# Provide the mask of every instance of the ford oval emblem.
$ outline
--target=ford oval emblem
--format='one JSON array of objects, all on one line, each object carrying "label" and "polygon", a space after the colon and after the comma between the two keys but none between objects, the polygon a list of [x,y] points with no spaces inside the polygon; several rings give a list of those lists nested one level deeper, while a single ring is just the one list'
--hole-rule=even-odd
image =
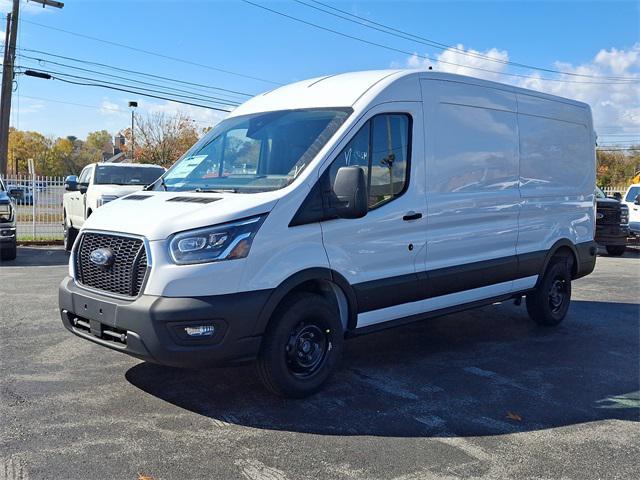
[{"label": "ford oval emblem", "polygon": [[110,249],[104,248],[100,248],[91,252],[89,257],[91,262],[99,266],[105,267],[109,267],[113,264],[115,259],[113,253]]},{"label": "ford oval emblem", "polygon": [[600,213],[597,213],[596,215],[596,219],[598,219],[599,220],[604,218],[604,214]]}]

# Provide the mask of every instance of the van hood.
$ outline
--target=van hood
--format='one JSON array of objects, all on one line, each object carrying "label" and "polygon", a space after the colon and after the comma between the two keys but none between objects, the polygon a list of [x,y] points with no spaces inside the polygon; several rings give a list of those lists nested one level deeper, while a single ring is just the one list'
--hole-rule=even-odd
[{"label": "van hood", "polygon": [[201,194],[189,192],[154,192],[141,191],[110,202],[96,210],[85,222],[83,229],[90,229],[140,235],[151,241],[164,239],[177,232],[215,225],[251,216],[270,212],[281,195],[274,192],[268,192],[252,194],[218,193]]}]

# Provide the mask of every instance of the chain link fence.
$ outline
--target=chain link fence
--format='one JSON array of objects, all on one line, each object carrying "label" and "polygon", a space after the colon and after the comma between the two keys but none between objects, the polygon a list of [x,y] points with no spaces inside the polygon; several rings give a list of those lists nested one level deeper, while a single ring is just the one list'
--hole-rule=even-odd
[{"label": "chain link fence", "polygon": [[63,240],[62,224],[63,220],[63,211],[62,204],[64,191],[64,177],[53,177],[21,175],[3,178],[8,190],[14,189],[19,190],[20,194],[14,198],[17,208],[17,241],[42,241]]}]

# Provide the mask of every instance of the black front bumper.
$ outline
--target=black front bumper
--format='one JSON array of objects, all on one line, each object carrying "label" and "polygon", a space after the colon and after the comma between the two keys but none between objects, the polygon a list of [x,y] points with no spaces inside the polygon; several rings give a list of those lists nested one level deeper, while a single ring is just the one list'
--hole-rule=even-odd
[{"label": "black front bumper", "polygon": [[16,228],[14,224],[0,223],[0,244],[5,243],[14,243],[16,240]]},{"label": "black front bumper", "polygon": [[[150,362],[177,367],[201,367],[234,364],[254,359],[259,351],[262,332],[256,332],[257,319],[272,290],[265,290],[207,297],[186,297],[180,298],[143,295],[133,300],[126,300],[88,291],[77,286],[72,278],[66,276],[59,288],[59,307],[64,326],[76,335],[99,344]],[[213,336],[200,339],[189,338],[184,332],[184,326],[212,325],[216,328]]]},{"label": "black front bumper", "polygon": [[597,224],[596,228],[595,241],[602,246],[608,246],[627,245],[627,239],[630,234],[629,227],[625,225],[604,225],[598,226]]}]

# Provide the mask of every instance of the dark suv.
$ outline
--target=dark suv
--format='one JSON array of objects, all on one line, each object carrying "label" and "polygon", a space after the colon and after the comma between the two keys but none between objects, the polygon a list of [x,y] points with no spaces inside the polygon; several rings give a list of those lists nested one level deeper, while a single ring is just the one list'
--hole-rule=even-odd
[{"label": "dark suv", "polygon": [[629,214],[628,207],[615,198],[609,198],[598,188],[596,188],[597,214],[596,212],[596,228],[595,239],[598,244],[605,247],[609,255],[616,256],[620,256],[625,252],[629,233]]}]

